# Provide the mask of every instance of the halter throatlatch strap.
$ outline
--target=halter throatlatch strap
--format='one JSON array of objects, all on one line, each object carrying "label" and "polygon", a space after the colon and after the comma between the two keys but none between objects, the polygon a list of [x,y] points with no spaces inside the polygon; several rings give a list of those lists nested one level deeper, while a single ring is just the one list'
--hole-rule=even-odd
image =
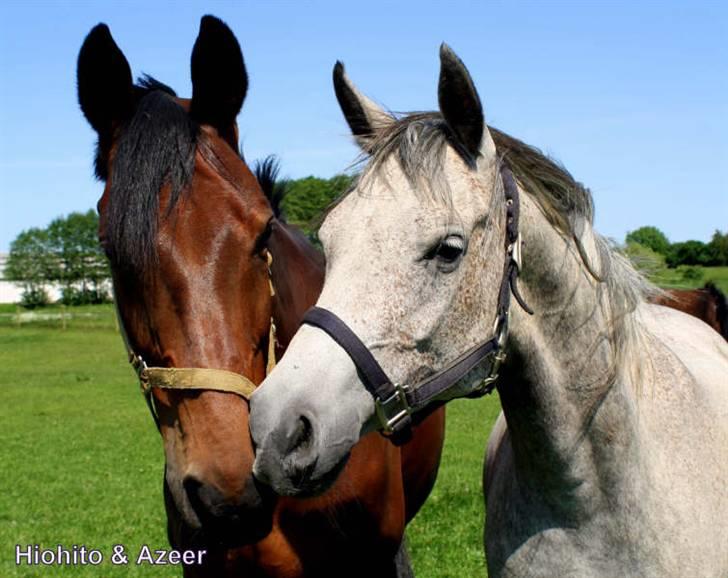
[{"label": "halter throatlatch strap", "polygon": [[[154,388],[184,390],[210,390],[237,394],[247,401],[258,386],[244,375],[222,369],[196,368],[149,367],[141,356],[136,354],[133,350],[121,316],[117,300],[114,294],[115,311],[120,332],[127,351],[129,361],[137,375],[143,395],[158,429],[160,428],[159,416],[155,406],[152,392]],[[266,369],[266,376],[275,367],[276,327],[271,316],[268,338],[268,357]],[[270,294],[272,298],[275,294],[271,272],[272,256],[268,250],[267,260]]]},{"label": "halter throatlatch strap", "polygon": [[335,314],[323,308],[313,307],[305,315],[302,322],[316,327],[327,333],[350,357],[357,368],[361,381],[374,398],[376,415],[383,433],[393,436],[394,443],[405,441],[411,425],[423,419],[444,402],[444,395],[470,372],[488,362],[485,378],[470,391],[461,396],[478,397],[490,392],[494,389],[500,367],[506,357],[505,348],[508,332],[508,319],[511,293],[526,313],[533,314],[518,290],[517,279],[521,264],[521,251],[519,229],[519,201],[517,185],[509,169],[502,163],[500,172],[506,201],[506,223],[504,272],[499,290],[493,336],[468,350],[443,369],[414,385],[403,385],[392,382],[366,346],[350,328]]}]

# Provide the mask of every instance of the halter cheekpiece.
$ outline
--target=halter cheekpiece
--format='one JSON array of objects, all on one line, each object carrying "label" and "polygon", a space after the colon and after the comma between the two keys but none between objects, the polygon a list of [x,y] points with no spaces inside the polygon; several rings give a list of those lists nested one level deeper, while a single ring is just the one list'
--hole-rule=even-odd
[{"label": "halter cheekpiece", "polygon": [[[119,327],[127,352],[129,361],[137,375],[143,395],[158,429],[160,425],[159,415],[155,406],[152,392],[154,388],[192,390],[210,390],[234,393],[249,401],[257,385],[244,375],[222,369],[196,368],[149,367],[141,356],[134,352],[124,326],[115,294],[114,296],[115,308]],[[270,320],[268,346],[267,375],[275,365],[276,327],[272,316]],[[267,264],[269,287],[271,297],[275,296],[271,270],[272,254],[267,251]]]},{"label": "halter cheekpiece", "polygon": [[505,258],[503,275],[499,291],[493,334],[491,338],[472,347],[443,369],[416,384],[405,385],[392,382],[367,347],[347,325],[331,311],[318,307],[310,308],[301,322],[317,327],[325,332],[344,349],[356,366],[362,383],[374,398],[378,425],[385,434],[393,436],[395,442],[404,441],[413,422],[420,421],[443,403],[441,396],[453,387],[472,370],[488,361],[486,377],[467,393],[457,397],[481,397],[494,389],[500,367],[506,357],[505,348],[508,332],[508,318],[511,293],[526,313],[533,313],[518,291],[517,280],[521,264],[521,241],[518,227],[520,206],[518,188],[510,169],[503,162],[500,166],[500,174],[504,189],[506,209]]}]

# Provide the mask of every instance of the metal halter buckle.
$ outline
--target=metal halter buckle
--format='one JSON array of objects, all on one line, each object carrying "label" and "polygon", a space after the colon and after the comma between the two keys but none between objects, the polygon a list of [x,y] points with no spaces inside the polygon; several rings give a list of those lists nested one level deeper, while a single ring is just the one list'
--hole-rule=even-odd
[{"label": "metal halter buckle", "polygon": [[493,359],[493,363],[488,374],[473,390],[469,397],[480,397],[486,394],[491,393],[494,387],[494,383],[499,379],[499,369],[506,358],[506,353],[502,350],[498,350]]},{"label": "metal halter buckle", "polygon": [[406,418],[412,413],[412,409],[407,400],[406,394],[408,390],[408,386],[394,383],[393,385],[395,392],[385,400],[375,399],[375,406],[376,414],[385,434],[391,434],[395,432],[399,423]]},{"label": "metal halter buckle", "polygon": [[518,270],[521,271],[521,252],[522,244],[520,232],[519,232],[514,242],[511,246],[511,259],[515,264]]},{"label": "metal halter buckle", "polygon": [[147,372],[148,368],[147,364],[141,356],[132,354],[129,356],[131,357],[130,361],[133,368],[137,374],[142,390],[145,392],[150,389],[149,382],[149,377]]}]

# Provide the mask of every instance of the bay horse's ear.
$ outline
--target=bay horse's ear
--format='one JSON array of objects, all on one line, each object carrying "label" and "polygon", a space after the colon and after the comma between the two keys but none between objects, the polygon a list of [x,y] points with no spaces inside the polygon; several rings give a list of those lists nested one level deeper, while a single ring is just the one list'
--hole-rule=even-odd
[{"label": "bay horse's ear", "polygon": [[360,92],[349,79],[342,62],[337,61],[333,71],[333,80],[336,96],[343,113],[359,146],[368,151],[372,142],[379,131],[393,123],[395,119],[381,107]]},{"label": "bay horse's ear", "polygon": [[79,104],[86,118],[99,135],[102,141],[110,138],[114,124],[126,120],[133,110],[134,92],[131,71],[127,60],[113,39],[107,25],[101,23],[94,27],[85,39],[78,56],[77,69],[77,84]]},{"label": "bay horse's ear", "polygon": [[441,66],[438,89],[438,97],[440,110],[447,124],[459,142],[475,160],[479,157],[484,137],[490,137],[486,134],[484,117],[481,102],[470,75],[463,63],[447,44],[443,43],[440,48]]},{"label": "bay horse's ear", "polygon": [[237,148],[235,133],[235,120],[242,107],[247,91],[248,79],[242,53],[238,41],[228,26],[218,18],[206,14],[201,20],[199,33],[192,52],[191,65],[191,73],[193,89],[190,113],[199,123],[211,125],[218,129],[222,137],[227,139],[233,147]]}]

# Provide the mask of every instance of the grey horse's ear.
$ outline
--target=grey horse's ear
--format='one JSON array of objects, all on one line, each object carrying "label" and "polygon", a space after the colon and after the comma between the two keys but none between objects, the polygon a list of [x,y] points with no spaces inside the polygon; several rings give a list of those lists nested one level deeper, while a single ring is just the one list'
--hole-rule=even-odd
[{"label": "grey horse's ear", "polygon": [[395,119],[381,107],[360,92],[349,79],[342,62],[337,61],[333,70],[333,80],[336,96],[343,113],[359,146],[368,151],[377,133],[393,123]]},{"label": "grey horse's ear", "polygon": [[459,142],[473,158],[477,158],[480,153],[486,131],[482,105],[468,70],[459,58],[447,44],[443,43],[440,48],[440,55],[441,65],[438,89],[438,97],[440,110],[447,124]]}]

